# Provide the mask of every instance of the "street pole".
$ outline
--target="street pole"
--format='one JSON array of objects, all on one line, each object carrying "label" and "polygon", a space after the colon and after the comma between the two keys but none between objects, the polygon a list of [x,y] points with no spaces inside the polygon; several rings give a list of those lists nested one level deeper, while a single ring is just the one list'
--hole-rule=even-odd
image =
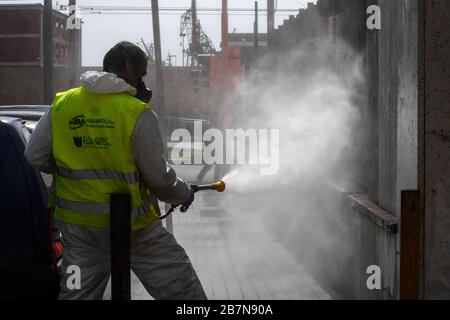
[{"label": "street pole", "polygon": [[275,15],[274,6],[274,0],[267,0],[267,30],[268,44],[269,48],[272,44],[272,39],[274,31],[274,13]]},{"label": "street pole", "polygon": [[191,38],[192,46],[192,53],[191,67],[197,61],[197,57],[199,49],[199,39],[197,19],[197,15],[196,0],[192,0],[191,2],[192,18],[192,40]]},{"label": "street pole", "polygon": [[44,93],[43,95],[45,104],[52,104],[54,96],[53,77],[53,15],[52,0],[44,0],[43,25],[43,89]]},{"label": "street pole", "polygon": [[[231,97],[230,93],[231,85],[231,81],[230,79],[232,75],[229,69],[231,65],[230,56],[229,40],[228,33],[228,0],[222,0],[222,6],[221,43],[222,52],[220,65],[221,71],[220,98],[221,100],[219,112],[219,116],[220,126],[222,130],[229,128]],[[223,176],[227,173],[229,167],[225,164],[218,166],[216,164],[216,175]]]},{"label": "street pole", "polygon": [[221,46],[224,53],[228,47],[228,9],[227,0],[222,0],[222,24],[221,28],[222,36],[222,40]]},{"label": "street pole", "polygon": [[[160,28],[159,19],[159,11],[158,0],[151,0],[152,17],[153,27],[153,32],[155,55],[155,68],[156,90],[155,99],[156,97],[156,108],[160,121],[161,132],[163,143],[164,148],[164,152],[167,159],[167,120],[165,116],[165,105],[164,82],[162,65],[161,48]],[[166,220],[166,227],[169,232],[173,233],[173,227],[172,218],[170,215]],[[170,207],[170,204],[166,204],[166,208]]]},{"label": "street pole", "polygon": [[258,17],[258,3],[259,2],[255,1],[255,12],[254,31],[254,46],[255,58],[255,62],[257,61],[258,55]]},{"label": "street pole", "polygon": [[151,0],[152,7],[153,32],[155,55],[155,67],[156,89],[155,95],[156,101],[156,108],[158,112],[158,115],[162,122],[162,127],[165,127],[165,101],[163,77],[162,63],[161,46],[159,15],[158,0]]},{"label": "street pole", "polygon": [[[80,54],[80,33],[81,31],[77,28],[72,27],[69,31],[69,60],[68,64],[69,72],[69,87],[74,88],[78,83],[79,70],[81,59]],[[69,0],[69,14],[76,14],[76,0]]]},{"label": "street pole", "polygon": [[184,68],[185,64],[185,60],[184,62],[185,54],[185,37],[183,34],[182,41],[182,65]]},{"label": "street pole", "polygon": [[222,94],[226,90],[228,90],[228,69],[229,65],[228,30],[228,4],[227,0],[222,0],[222,12],[221,33],[221,37],[222,59],[222,89],[223,87]]}]

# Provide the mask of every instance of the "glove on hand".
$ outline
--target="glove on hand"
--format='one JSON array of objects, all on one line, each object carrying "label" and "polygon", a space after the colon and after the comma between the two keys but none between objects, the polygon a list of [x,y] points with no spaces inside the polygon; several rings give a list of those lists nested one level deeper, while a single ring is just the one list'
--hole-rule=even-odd
[{"label": "glove on hand", "polygon": [[184,211],[185,213],[193,202],[194,200],[194,191],[192,187],[190,187],[190,193],[189,197],[181,206],[180,211],[184,213]]}]

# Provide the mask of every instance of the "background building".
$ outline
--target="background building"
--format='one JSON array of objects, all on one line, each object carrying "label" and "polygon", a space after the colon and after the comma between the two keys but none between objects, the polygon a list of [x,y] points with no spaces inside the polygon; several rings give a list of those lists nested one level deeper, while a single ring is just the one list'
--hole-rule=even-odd
[{"label": "background building", "polygon": [[[44,104],[44,78],[42,57],[43,53],[43,15],[44,7],[40,4],[29,4],[25,5],[0,5],[0,104],[4,105],[13,104]],[[53,11],[53,45],[54,67],[54,92],[69,89],[69,30],[65,29],[68,16],[58,11]],[[76,42],[80,44],[76,49],[78,58],[76,62],[77,66],[81,67],[81,41]],[[77,35],[81,39],[81,30],[76,30]]]}]

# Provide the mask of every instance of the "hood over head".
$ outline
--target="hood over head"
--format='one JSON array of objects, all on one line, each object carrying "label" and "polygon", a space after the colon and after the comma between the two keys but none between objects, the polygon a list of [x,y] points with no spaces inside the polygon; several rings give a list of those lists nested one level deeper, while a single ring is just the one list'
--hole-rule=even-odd
[{"label": "hood over head", "polygon": [[80,78],[82,86],[88,91],[92,93],[105,94],[126,92],[133,96],[136,95],[137,90],[115,74],[111,73],[95,71],[88,71],[83,73]]}]

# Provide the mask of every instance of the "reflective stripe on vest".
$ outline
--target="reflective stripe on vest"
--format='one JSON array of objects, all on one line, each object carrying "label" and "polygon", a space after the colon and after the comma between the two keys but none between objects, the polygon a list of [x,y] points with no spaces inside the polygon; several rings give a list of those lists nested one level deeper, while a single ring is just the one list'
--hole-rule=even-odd
[{"label": "reflective stripe on vest", "polygon": [[139,173],[137,172],[125,173],[113,170],[107,169],[96,169],[74,170],[57,166],[57,172],[60,176],[76,180],[119,180],[126,183],[131,184],[139,182]]},{"label": "reflective stripe on vest", "polygon": [[[110,204],[108,203],[103,204],[87,202],[82,202],[67,200],[68,199],[57,198],[56,203],[57,207],[64,209],[85,213],[92,213],[110,215]],[[152,196],[148,199],[140,206],[131,210],[131,217],[139,217],[144,215],[150,212],[149,206],[156,197]]]}]

